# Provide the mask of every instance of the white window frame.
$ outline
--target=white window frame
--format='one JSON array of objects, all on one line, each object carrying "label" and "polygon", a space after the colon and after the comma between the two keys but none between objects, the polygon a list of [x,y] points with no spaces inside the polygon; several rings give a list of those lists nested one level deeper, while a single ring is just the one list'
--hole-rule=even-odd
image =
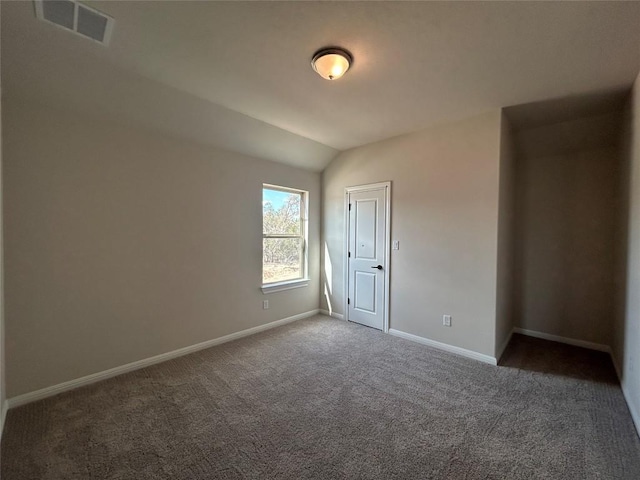
[{"label": "white window frame", "polygon": [[[266,183],[262,185],[262,192],[264,197],[264,189],[279,191],[288,193],[292,193],[300,195],[301,201],[300,209],[301,235],[264,234],[264,226],[262,232],[262,238],[301,238],[302,242],[302,275],[300,278],[277,282],[263,283],[261,287],[263,294],[273,293],[308,286],[309,282],[308,273],[308,215],[309,193],[308,191]],[[264,269],[264,251],[263,249],[262,263]]]}]

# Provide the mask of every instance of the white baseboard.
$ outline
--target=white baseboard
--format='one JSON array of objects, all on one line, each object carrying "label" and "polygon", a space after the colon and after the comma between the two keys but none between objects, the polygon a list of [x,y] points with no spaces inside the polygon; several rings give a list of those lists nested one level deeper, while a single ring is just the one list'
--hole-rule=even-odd
[{"label": "white baseboard", "polygon": [[67,391],[84,386],[119,375],[160,363],[208,348],[258,333],[318,314],[320,310],[316,309],[310,311],[237,332],[214,339],[141,360],[65,382],[21,395],[8,399],[7,404],[9,409],[39,400]]},{"label": "white baseboard", "polygon": [[610,352],[611,357],[617,376],[619,380],[622,392],[629,410],[637,432],[640,437],[640,409],[634,402],[632,396],[628,392],[623,381],[622,370],[617,362],[613,352]]},{"label": "white baseboard", "polygon": [[514,332],[514,331],[513,327],[512,329],[509,333],[506,339],[500,347],[496,352],[496,359],[498,363],[511,340]]},{"label": "white baseboard", "polygon": [[531,330],[515,327],[512,332],[533,337],[557,342],[585,348],[604,352],[611,353],[611,349],[610,346],[602,344],[559,336]]},{"label": "white baseboard", "polygon": [[3,434],[5,421],[8,408],[8,401],[6,400],[0,404],[0,442]]},{"label": "white baseboard", "polygon": [[343,314],[339,314],[335,312],[329,312],[328,310],[320,309],[319,312],[320,313],[324,315],[332,317],[337,319],[344,320],[344,316]]},{"label": "white baseboard", "polygon": [[624,384],[621,381],[621,388],[629,410],[634,423],[638,434],[640,437],[640,408],[634,403],[632,398]]},{"label": "white baseboard", "polygon": [[614,355],[613,351],[611,351],[610,354],[613,365],[618,379],[621,385],[622,385],[622,370],[618,364]]},{"label": "white baseboard", "polygon": [[460,355],[466,357],[493,365],[497,365],[497,361],[495,357],[493,357],[473,351],[447,344],[394,329],[389,329],[389,334],[425,345],[433,347],[437,349]]}]

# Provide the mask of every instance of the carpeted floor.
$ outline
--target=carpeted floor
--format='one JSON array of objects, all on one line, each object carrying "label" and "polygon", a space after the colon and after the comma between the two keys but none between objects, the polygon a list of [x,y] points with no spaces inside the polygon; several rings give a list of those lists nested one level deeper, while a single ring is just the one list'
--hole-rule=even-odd
[{"label": "carpeted floor", "polygon": [[9,411],[1,448],[2,480],[49,479],[383,479],[640,479],[640,443],[607,354],[515,335],[499,368],[449,354],[353,324],[318,316]]}]

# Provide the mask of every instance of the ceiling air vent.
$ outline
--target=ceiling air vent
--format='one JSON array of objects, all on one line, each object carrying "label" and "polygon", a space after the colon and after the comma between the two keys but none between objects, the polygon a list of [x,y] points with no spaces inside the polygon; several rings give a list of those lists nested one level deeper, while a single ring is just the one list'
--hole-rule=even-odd
[{"label": "ceiling air vent", "polygon": [[108,45],[113,27],[115,19],[105,14],[74,0],[34,0],[36,14],[37,18],[60,27],[77,34],[95,41],[104,45]]}]

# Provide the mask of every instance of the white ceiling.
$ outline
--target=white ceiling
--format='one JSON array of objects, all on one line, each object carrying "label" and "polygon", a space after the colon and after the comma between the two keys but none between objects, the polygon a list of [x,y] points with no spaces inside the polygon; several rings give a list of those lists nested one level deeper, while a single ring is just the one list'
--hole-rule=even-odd
[{"label": "white ceiling", "polygon": [[[85,2],[117,19],[108,49],[34,19],[32,2],[2,2],[2,58],[3,94],[9,97],[28,96],[77,109],[105,113],[126,122],[132,122],[252,155],[321,171],[338,151],[506,106],[628,88],[640,70],[640,2],[224,2]],[[310,67],[310,58],[318,48],[335,45],[345,47],[354,55],[354,67],[338,82],[323,81]]]}]

